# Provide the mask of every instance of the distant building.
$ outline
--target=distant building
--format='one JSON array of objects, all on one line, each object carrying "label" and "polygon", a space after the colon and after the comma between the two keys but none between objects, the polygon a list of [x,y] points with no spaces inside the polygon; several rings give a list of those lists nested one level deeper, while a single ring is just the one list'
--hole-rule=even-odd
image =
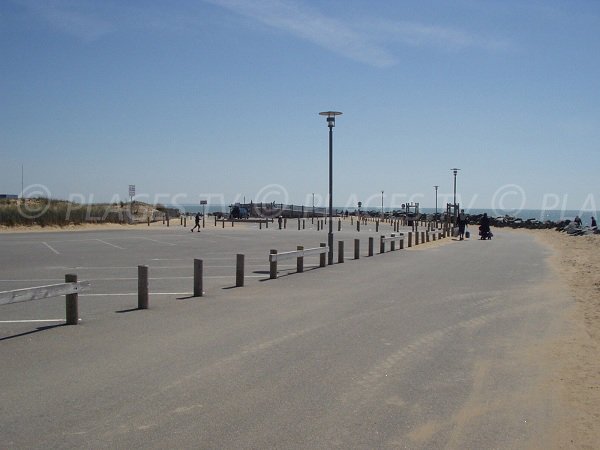
[{"label": "distant building", "polygon": [[10,194],[0,194],[0,199],[18,199],[19,197],[18,195]]}]

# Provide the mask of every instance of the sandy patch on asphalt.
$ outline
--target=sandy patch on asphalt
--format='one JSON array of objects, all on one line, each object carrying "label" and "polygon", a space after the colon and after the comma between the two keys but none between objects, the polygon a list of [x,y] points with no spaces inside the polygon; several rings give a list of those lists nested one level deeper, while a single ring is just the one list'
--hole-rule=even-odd
[{"label": "sandy patch on asphalt", "polygon": [[[434,242],[433,237],[430,232],[430,242],[419,243],[419,245],[415,245],[415,238],[413,233],[412,241],[412,245],[408,250],[425,250],[434,248],[438,247],[452,243],[458,243],[460,242],[458,238],[450,237],[442,238],[438,239],[437,236]],[[404,248],[407,248],[407,244],[408,240],[407,236],[405,236]],[[421,236],[418,237],[421,239]]]},{"label": "sandy patch on asphalt", "polygon": [[526,231],[533,234],[538,241],[553,250],[548,262],[558,276],[567,286],[576,303],[569,321],[573,333],[561,342],[557,343],[554,354],[560,361],[562,368],[555,381],[566,392],[570,418],[571,438],[568,448],[598,448],[600,439],[600,235],[582,236],[571,236],[552,230]]}]

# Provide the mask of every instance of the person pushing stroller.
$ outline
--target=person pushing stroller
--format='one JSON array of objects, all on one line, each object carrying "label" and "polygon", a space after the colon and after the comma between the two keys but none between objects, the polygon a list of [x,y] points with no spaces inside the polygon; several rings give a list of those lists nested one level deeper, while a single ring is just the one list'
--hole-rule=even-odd
[{"label": "person pushing stroller", "polygon": [[479,230],[480,239],[482,240],[491,239],[492,235],[490,228],[490,223],[489,218],[486,213],[484,213],[482,218],[481,218]]}]

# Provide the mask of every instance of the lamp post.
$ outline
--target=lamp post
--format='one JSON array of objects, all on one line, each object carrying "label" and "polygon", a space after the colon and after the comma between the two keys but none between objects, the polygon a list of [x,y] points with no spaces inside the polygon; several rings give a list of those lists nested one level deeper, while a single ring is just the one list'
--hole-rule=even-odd
[{"label": "lamp post", "polygon": [[439,186],[438,185],[434,185],[435,193],[435,221],[437,227],[438,204],[438,190]]},{"label": "lamp post", "polygon": [[312,193],[312,223],[314,223],[315,209],[315,195],[316,194]]},{"label": "lamp post", "polygon": [[333,247],[334,243],[333,238],[333,168],[333,128],[335,125],[335,116],[343,114],[342,112],[332,111],[327,111],[325,112],[320,112],[318,115],[327,116],[327,124],[329,128],[329,212],[328,217],[329,215],[328,250],[328,264],[333,265]]},{"label": "lamp post", "polygon": [[455,168],[451,169],[454,175],[454,198],[453,205],[454,213],[453,211],[454,220],[454,224],[456,224],[457,212],[456,193],[456,184],[457,174],[460,169],[458,168]]},{"label": "lamp post", "polygon": [[382,189],[381,194],[382,194],[381,201],[381,217],[383,221],[384,215],[384,192]]}]

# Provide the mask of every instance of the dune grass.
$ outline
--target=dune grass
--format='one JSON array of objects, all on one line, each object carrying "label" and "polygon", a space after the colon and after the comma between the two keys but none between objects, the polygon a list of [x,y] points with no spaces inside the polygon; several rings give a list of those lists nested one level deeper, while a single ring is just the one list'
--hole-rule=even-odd
[{"label": "dune grass", "polygon": [[[132,205],[126,204],[80,204],[62,200],[56,200],[45,198],[32,198],[34,199],[0,200],[0,225],[11,226],[29,226],[34,225],[43,226],[58,226],[77,225],[85,223],[129,223],[129,207],[134,215],[142,211],[141,204],[136,202]],[[143,207],[143,211],[148,209]]]}]

